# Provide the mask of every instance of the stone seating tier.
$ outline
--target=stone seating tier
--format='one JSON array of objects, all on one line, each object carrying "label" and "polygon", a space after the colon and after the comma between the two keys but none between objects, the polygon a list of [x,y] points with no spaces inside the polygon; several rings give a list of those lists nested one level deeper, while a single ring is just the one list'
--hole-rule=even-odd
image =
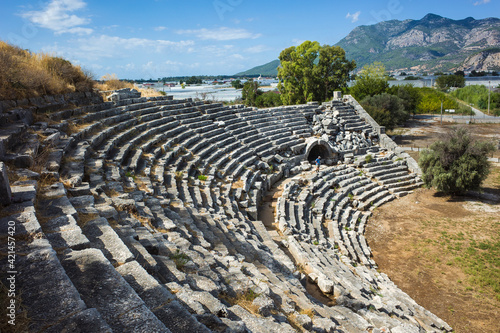
[{"label": "stone seating tier", "polygon": [[[13,198],[19,202],[6,208],[2,222],[12,219],[19,221],[19,230],[32,236],[19,243],[28,254],[19,264],[28,280],[20,282],[28,315],[34,319],[32,331],[60,332],[84,326],[88,332],[143,332],[278,331],[363,331],[386,327],[392,330],[452,330],[447,324],[418,305],[382,274],[378,273],[363,235],[370,211],[361,209],[369,201],[374,207],[394,198],[390,191],[418,184],[409,180],[389,182],[411,173],[401,165],[391,160],[393,167],[376,169],[379,165],[326,167],[319,173],[303,173],[291,179],[278,199],[275,218],[280,234],[268,230],[257,218],[260,201],[271,184],[289,173],[303,157],[306,145],[303,138],[312,135],[312,118],[321,112],[316,104],[259,110],[184,100],[136,98],[72,113],[65,111],[52,116],[68,124],[77,124],[75,133],[66,138],[63,134],[46,169],[61,180],[38,187],[37,173],[31,182],[12,184]],[[326,295],[335,299],[336,305],[328,306],[313,300],[304,287],[305,279],[312,281]],[[346,116],[345,124],[357,124],[351,107],[345,106],[338,117]],[[312,310],[312,317],[300,313],[305,310]],[[335,101],[335,108],[341,109],[343,104]],[[7,259],[1,257],[0,264],[4,267]],[[48,301],[52,311],[46,312]]]}]

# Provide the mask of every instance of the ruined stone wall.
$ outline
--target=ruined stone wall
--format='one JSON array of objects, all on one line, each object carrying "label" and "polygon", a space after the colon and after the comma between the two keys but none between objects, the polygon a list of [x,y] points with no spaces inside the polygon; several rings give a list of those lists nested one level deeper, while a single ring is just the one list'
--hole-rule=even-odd
[{"label": "ruined stone wall", "polygon": [[0,101],[0,115],[14,109],[23,109],[32,111],[34,113],[41,113],[49,111],[55,111],[60,110],[71,105],[78,106],[92,104],[98,104],[103,102],[102,96],[96,91],[90,92],[79,92],[57,95],[49,95],[38,97],[34,97],[17,100],[8,100]]},{"label": "ruined stone wall", "polygon": [[396,153],[398,157],[403,158],[406,162],[408,167],[411,171],[421,175],[422,172],[416,161],[408,154],[395,143],[390,137],[385,134],[385,127],[378,124],[351,95],[345,95],[343,99],[354,107],[359,116],[364,119],[367,123],[371,125],[379,135],[380,142],[380,146]]}]

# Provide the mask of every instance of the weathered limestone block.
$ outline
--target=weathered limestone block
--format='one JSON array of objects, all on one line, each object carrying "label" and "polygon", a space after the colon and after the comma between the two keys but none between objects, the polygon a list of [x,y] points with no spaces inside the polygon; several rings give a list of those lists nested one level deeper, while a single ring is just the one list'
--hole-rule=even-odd
[{"label": "weathered limestone block", "polygon": [[83,230],[94,247],[101,249],[109,260],[114,263],[124,263],[132,260],[133,256],[127,247],[118,236],[105,218],[102,217],[88,222],[83,226]]},{"label": "weathered limestone block", "polygon": [[147,307],[152,310],[155,315],[173,332],[211,332],[201,324],[184,308],[180,304],[170,292],[155,279],[150,275],[134,260],[117,268],[117,270],[144,301]]},{"label": "weathered limestone block", "polygon": [[254,299],[255,300],[251,303],[259,309],[257,310],[259,314],[265,317],[270,316],[272,310],[276,310],[276,307],[273,301],[270,297],[263,295],[261,295]]},{"label": "weathered limestone block", "polygon": [[14,203],[19,203],[23,202],[30,201],[34,204],[36,197],[36,181],[29,181],[35,183],[34,185],[18,186],[12,186],[11,189],[11,201]]},{"label": "weathered limestone block", "polygon": [[314,331],[319,332],[332,333],[336,331],[336,325],[331,319],[325,318],[314,317],[313,320]]},{"label": "weathered limestone block", "polygon": [[317,281],[318,286],[322,292],[327,294],[331,294],[333,293],[334,283],[330,280],[326,278],[320,278],[322,277],[318,278],[318,283]]},{"label": "weathered limestone block", "polygon": [[114,332],[170,332],[146,306],[143,301],[132,288],[115,269],[98,249],[87,249],[80,251],[72,251],[65,254],[61,261],[62,265],[87,306],[96,308]]},{"label": "weathered limestone block", "polygon": [[111,329],[101,316],[99,312],[94,308],[90,308],[75,314],[58,322],[56,325],[52,326],[43,332],[52,333],[69,332],[76,333],[85,333],[96,332],[103,333],[112,333]]},{"label": "weathered limestone block", "polygon": [[17,275],[16,284],[20,291],[22,289],[23,304],[29,305],[28,312],[28,316],[30,319],[30,330],[37,331],[43,330],[47,325],[51,325],[56,323],[66,316],[85,310],[86,307],[79,294],[66,274],[57,257],[55,252],[51,247],[46,239],[35,239],[26,250],[27,256],[18,256],[16,262],[16,267],[18,271],[23,273]]},{"label": "weathered limestone block", "polygon": [[312,329],[313,325],[312,319],[307,315],[305,314],[299,314],[295,316],[295,319],[298,324],[306,330],[309,331]]}]

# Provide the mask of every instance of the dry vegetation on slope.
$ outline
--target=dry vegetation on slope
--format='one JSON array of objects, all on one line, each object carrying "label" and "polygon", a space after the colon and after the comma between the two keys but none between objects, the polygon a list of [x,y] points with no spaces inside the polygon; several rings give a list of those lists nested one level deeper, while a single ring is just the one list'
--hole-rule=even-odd
[{"label": "dry vegetation on slope", "polygon": [[88,91],[92,89],[94,84],[90,74],[85,71],[79,66],[75,66],[65,59],[43,53],[33,53],[28,50],[24,50],[16,46],[0,41],[0,100],[19,99],[46,95],[63,94],[78,91]]},{"label": "dry vegetation on slope", "polygon": [[96,84],[96,88],[103,92],[104,97],[105,97],[111,93],[104,93],[106,91],[116,90],[126,88],[135,89],[140,92],[142,97],[151,97],[165,95],[165,93],[151,88],[140,88],[136,87],[132,82],[125,81],[118,79],[117,74],[106,74],[101,78],[101,82]]},{"label": "dry vegetation on slope", "polygon": [[139,89],[132,83],[120,80],[115,74],[107,74],[102,79],[103,83],[96,83],[92,78],[92,74],[62,58],[44,53],[34,53],[16,46],[0,41],[0,100],[17,100],[26,98],[69,93],[79,91],[90,91],[94,88],[104,91],[126,88],[136,89],[140,91],[143,97],[159,96],[163,94],[153,89]]}]

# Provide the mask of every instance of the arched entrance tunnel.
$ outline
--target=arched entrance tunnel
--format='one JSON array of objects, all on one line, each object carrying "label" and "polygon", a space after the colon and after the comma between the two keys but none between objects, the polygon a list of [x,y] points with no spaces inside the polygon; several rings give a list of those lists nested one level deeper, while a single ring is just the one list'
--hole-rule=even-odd
[{"label": "arched entrance tunnel", "polygon": [[319,155],[321,158],[321,160],[325,161],[332,158],[332,155],[328,148],[321,144],[317,144],[312,147],[309,152],[307,156],[307,160],[310,162],[314,162],[317,158]]}]

